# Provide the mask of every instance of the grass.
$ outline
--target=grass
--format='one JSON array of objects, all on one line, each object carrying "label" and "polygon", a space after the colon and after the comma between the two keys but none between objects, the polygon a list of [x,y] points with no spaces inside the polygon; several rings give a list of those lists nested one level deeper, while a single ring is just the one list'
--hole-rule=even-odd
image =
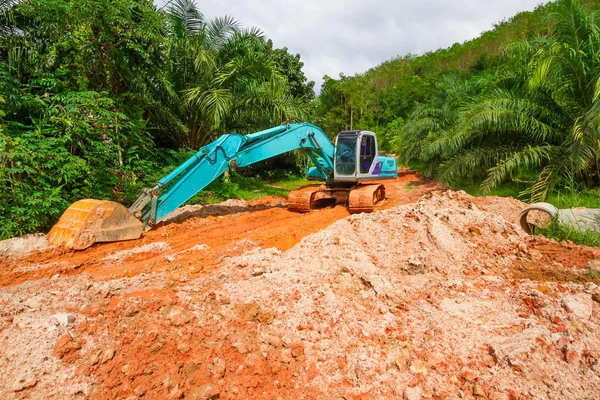
[{"label": "grass", "polygon": [[291,176],[289,177],[283,178],[270,181],[267,184],[273,187],[279,188],[284,190],[288,192],[292,190],[298,189],[300,187],[304,185],[312,184],[316,184],[319,182],[310,181],[304,177]]},{"label": "grass", "polygon": [[269,181],[251,177],[245,177],[233,172],[227,180],[221,177],[213,182],[187,202],[189,204],[212,204],[231,199],[235,199],[252,200],[267,196],[280,196],[287,197],[290,191],[310,183],[305,177],[300,177],[291,175],[273,179]]},{"label": "grass", "polygon": [[584,271],[584,275],[591,280],[596,281],[600,281],[600,272],[588,268]]},{"label": "grass", "polygon": [[410,181],[404,187],[404,189],[410,191],[414,189],[415,189],[416,182]]},{"label": "grass", "polygon": [[555,219],[549,227],[542,229],[536,229],[534,234],[542,234],[546,237],[560,241],[572,241],[573,243],[583,245],[595,247],[600,247],[600,234],[592,230],[587,230],[582,232],[566,224],[561,224]]},{"label": "grass", "polygon": [[[527,183],[513,181],[505,183],[493,189],[489,195],[504,197],[513,197],[525,201],[526,199],[521,194],[527,187]],[[484,196],[481,187],[481,183],[471,179],[466,178],[464,179],[457,179],[451,183],[452,188],[456,190],[462,190],[473,196]]]},{"label": "grass", "polygon": [[582,187],[564,185],[556,189],[551,193],[546,202],[550,203],[561,209],[568,208],[582,207],[591,208],[600,208],[600,191],[598,190],[589,189]]}]

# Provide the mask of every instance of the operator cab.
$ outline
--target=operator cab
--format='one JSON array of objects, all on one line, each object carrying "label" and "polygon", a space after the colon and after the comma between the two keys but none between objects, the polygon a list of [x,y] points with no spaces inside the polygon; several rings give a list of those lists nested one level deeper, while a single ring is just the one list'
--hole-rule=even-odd
[{"label": "operator cab", "polygon": [[377,141],[375,133],[367,131],[356,131],[343,131],[338,134],[336,140],[336,148],[334,160],[335,178],[336,181],[345,181],[354,182],[371,179],[395,178],[397,173],[396,161],[395,158],[382,156],[379,155]]}]

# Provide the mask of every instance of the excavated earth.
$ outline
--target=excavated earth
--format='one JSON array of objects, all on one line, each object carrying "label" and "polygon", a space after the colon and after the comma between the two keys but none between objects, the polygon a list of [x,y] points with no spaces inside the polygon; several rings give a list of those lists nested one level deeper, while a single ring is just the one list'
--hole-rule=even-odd
[{"label": "excavated earth", "polygon": [[514,199],[471,196],[419,181],[414,174],[404,170],[398,180],[386,183],[388,200],[379,212],[349,216],[342,205],[299,215],[286,211],[284,198],[266,198],[253,202],[233,200],[213,206],[184,206],[168,221],[136,241],[98,245],[80,253],[46,247],[43,235],[0,241],[0,397],[4,399],[251,399],[564,399],[598,399],[600,391],[600,250],[525,234],[512,222],[524,204]]}]

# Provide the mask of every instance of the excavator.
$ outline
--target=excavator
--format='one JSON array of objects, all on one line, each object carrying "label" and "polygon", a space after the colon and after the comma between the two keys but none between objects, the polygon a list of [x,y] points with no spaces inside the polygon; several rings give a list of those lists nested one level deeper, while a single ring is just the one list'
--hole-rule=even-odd
[{"label": "excavator", "polygon": [[139,197],[129,209],[118,203],[104,200],[84,199],[73,203],[64,213],[48,234],[49,243],[76,250],[83,250],[95,243],[129,240],[140,238],[142,234],[164,220],[176,209],[213,181],[229,170],[235,170],[293,150],[300,150],[307,154],[313,165],[307,168],[307,179],[322,181],[321,185],[307,186],[290,192],[288,200],[288,210],[304,213],[327,202],[346,203],[351,213],[371,212],[385,200],[385,185],[367,182],[382,179],[395,179],[398,175],[396,159],[379,153],[376,134],[372,132],[356,130],[339,132],[333,144],[319,127],[307,123],[285,124],[251,134],[225,134],[203,148],[169,174],[158,181],[155,187],[143,189]]}]

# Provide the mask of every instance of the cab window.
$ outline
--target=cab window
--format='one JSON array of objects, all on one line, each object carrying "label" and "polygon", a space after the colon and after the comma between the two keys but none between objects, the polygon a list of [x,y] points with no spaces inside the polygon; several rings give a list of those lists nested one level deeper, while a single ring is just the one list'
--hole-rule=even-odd
[{"label": "cab window", "polygon": [[338,138],[338,145],[336,151],[336,156],[335,163],[336,173],[340,175],[354,175],[356,168],[356,146],[357,136],[342,136]]},{"label": "cab window", "polygon": [[363,135],[361,139],[360,154],[360,173],[368,173],[374,160],[376,151],[375,140],[374,136],[368,135]]}]

